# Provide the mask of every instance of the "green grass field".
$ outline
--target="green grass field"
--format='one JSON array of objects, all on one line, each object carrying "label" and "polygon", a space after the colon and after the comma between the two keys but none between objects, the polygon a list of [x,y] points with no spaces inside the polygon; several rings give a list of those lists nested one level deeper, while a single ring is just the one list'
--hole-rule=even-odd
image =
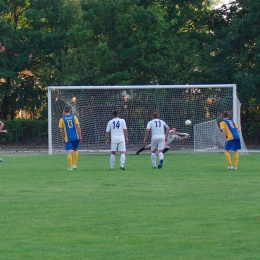
[{"label": "green grass field", "polygon": [[80,259],[143,260],[175,260],[246,259],[251,260],[260,259],[260,203],[259,154],[253,154],[240,156],[239,170],[227,171],[224,154],[188,154],[166,153],[163,168],[154,170],[151,166],[150,156],[147,151],[139,156],[126,155],[126,171],[119,170],[119,156],[116,157],[116,167],[114,171],[109,171],[109,155],[80,155],[78,165],[79,171],[67,171],[66,155],[4,155],[5,162],[0,164],[0,192],[1,196],[0,203],[0,260],[29,260]]}]

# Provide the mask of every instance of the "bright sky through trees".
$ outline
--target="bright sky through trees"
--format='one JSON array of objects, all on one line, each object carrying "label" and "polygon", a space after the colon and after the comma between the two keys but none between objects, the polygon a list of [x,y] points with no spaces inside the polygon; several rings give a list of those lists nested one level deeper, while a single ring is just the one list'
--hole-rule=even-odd
[{"label": "bright sky through trees", "polygon": [[228,3],[232,1],[230,0],[221,0],[220,2],[219,0],[219,4],[215,7],[218,8],[220,7],[224,4],[228,4]]}]

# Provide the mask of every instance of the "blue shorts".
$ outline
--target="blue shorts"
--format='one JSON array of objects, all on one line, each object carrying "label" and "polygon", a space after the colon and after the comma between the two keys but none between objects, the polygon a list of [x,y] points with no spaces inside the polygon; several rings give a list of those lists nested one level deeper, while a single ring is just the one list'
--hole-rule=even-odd
[{"label": "blue shorts", "polygon": [[70,142],[65,142],[65,148],[66,152],[68,150],[77,150],[79,144],[79,140],[75,140]]},{"label": "blue shorts", "polygon": [[225,150],[229,151],[240,150],[241,148],[241,144],[240,139],[234,139],[232,140],[227,140],[225,146]]}]

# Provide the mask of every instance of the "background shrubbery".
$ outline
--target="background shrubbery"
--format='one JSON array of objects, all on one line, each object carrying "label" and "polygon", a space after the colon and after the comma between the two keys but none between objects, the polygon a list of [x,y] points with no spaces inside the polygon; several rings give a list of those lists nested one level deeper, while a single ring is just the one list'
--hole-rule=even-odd
[{"label": "background shrubbery", "polygon": [[0,141],[1,145],[22,145],[26,144],[41,145],[47,145],[48,135],[48,122],[46,121],[19,119],[16,120],[4,121],[5,127],[4,125],[4,129],[8,130],[8,134],[2,133],[0,133]]},{"label": "background shrubbery", "polygon": [[[5,125],[4,128],[8,130],[8,134],[0,133],[0,145],[42,145],[47,146],[48,142],[48,124],[47,120],[40,120],[20,119],[11,120],[3,121]],[[260,134],[259,130],[259,115],[255,111],[251,111],[247,110],[242,110],[241,117],[242,122],[246,122],[245,117],[251,122],[242,124],[242,128],[244,140],[247,146],[259,146],[259,138]]]},{"label": "background shrubbery", "polygon": [[[246,143],[256,146],[260,145],[260,65],[260,1],[250,0],[235,0],[216,9],[219,0],[154,1],[146,0],[141,1],[115,0],[26,0],[21,1],[9,0],[0,0],[0,116],[4,121],[24,118],[47,120],[47,86],[90,86],[139,85],[222,84],[237,84],[237,94],[242,106],[241,122]],[[11,132],[2,140],[2,134],[0,138],[3,142],[24,142],[33,141],[34,133],[16,132],[16,124]]]}]

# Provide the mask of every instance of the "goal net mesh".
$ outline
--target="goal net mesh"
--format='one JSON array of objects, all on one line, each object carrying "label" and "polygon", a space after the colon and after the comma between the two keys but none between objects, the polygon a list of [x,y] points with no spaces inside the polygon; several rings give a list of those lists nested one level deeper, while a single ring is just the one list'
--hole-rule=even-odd
[{"label": "goal net mesh", "polygon": [[[113,110],[118,110],[121,118],[125,119],[128,128],[129,136],[129,143],[127,146],[127,151],[135,151],[143,146],[143,142],[144,134],[147,122],[151,119],[152,113],[155,111],[159,112],[160,118],[166,122],[170,127],[175,127],[177,131],[190,134],[190,138],[183,141],[172,143],[172,150],[194,150],[194,129],[194,125],[214,120],[220,120],[224,110],[233,112],[233,95],[231,87],[219,87],[215,86],[207,87],[199,86],[193,87],[185,86],[186,87],[169,86],[165,87],[157,85],[150,88],[140,86],[111,88],[93,87],[95,88],[85,87],[87,88],[67,87],[59,88],[51,87],[50,91],[51,95],[51,109],[49,109],[49,119],[51,115],[51,133],[48,138],[51,138],[52,151],[63,150],[63,146],[58,127],[59,120],[63,114],[64,106],[71,106],[73,114],[78,117],[82,131],[82,140],[79,149],[89,151],[108,151],[110,146],[105,145],[105,131],[107,123],[112,117]],[[208,137],[204,134],[200,138],[216,138],[210,137],[211,129],[209,126],[208,131]],[[192,125],[186,126],[184,123],[186,119],[192,120]],[[199,149],[204,149],[200,143]]]},{"label": "goal net mesh", "polygon": [[[219,125],[222,120],[222,118],[212,120],[208,121],[197,124],[194,127],[194,151],[202,152],[206,151],[217,152],[222,152],[224,149],[224,143],[221,131],[219,129]],[[237,123],[239,127],[240,131],[241,145],[241,150],[239,150],[239,153],[244,154],[248,154],[249,152],[246,147],[243,139],[242,134],[240,116],[240,110],[241,104],[237,98]]]}]

